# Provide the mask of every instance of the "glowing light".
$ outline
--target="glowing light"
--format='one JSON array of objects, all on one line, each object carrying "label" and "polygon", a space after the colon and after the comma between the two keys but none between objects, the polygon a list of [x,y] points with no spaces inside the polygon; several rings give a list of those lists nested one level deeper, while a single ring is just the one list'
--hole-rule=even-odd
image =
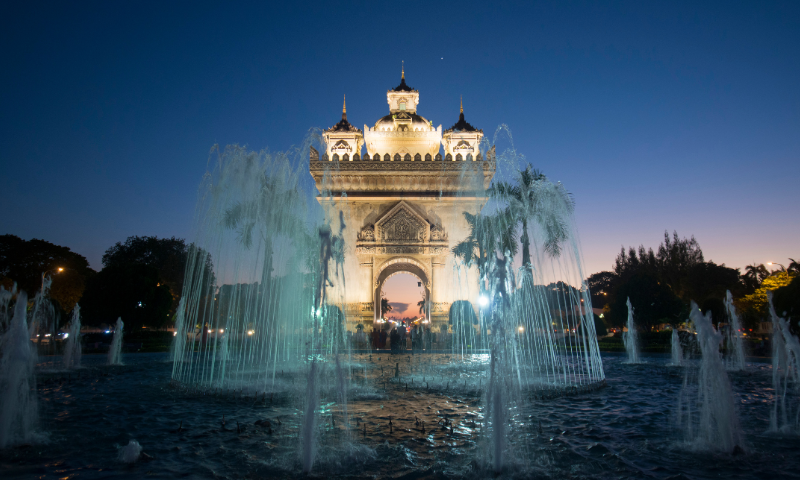
[{"label": "glowing light", "polygon": [[601,313],[599,316],[599,318],[602,318],[600,319],[604,318],[604,314]]},{"label": "glowing light", "polygon": [[64,333],[63,336],[65,339],[69,337],[69,333]]},{"label": "glowing light", "polygon": [[59,271],[57,272],[62,272],[63,270],[62,266],[61,268],[60,266],[57,270]]},{"label": "glowing light", "polygon": [[247,334],[251,336],[254,334],[254,330],[248,330]]},{"label": "glowing light", "polygon": [[174,333],[173,331],[173,336],[177,336],[177,331],[175,331]]},{"label": "glowing light", "polygon": [[107,334],[111,333],[110,330],[106,330],[105,333]]},{"label": "glowing light", "polygon": [[45,337],[49,337],[52,335],[50,334],[45,334]]},{"label": "glowing light", "polygon": [[489,299],[485,295],[481,295],[478,300],[480,306],[487,306],[489,303]]},{"label": "glowing light", "polygon": [[219,333],[224,333],[224,329],[221,329],[220,328]]},{"label": "glowing light", "polygon": [[524,330],[524,327],[523,326],[519,326],[518,329],[518,330],[521,334]]}]

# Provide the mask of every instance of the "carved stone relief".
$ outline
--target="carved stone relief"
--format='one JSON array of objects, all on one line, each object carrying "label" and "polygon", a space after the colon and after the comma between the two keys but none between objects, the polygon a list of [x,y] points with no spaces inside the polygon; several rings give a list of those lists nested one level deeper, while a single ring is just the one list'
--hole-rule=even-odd
[{"label": "carved stone relief", "polygon": [[386,243],[399,242],[423,243],[428,241],[427,224],[405,206],[392,213],[388,219],[380,223],[379,236],[379,241]]},{"label": "carved stone relief", "polygon": [[447,241],[448,237],[442,226],[438,225],[433,225],[431,228],[431,241]]},{"label": "carved stone relief", "polygon": [[367,241],[371,242],[375,240],[375,232],[374,225],[368,225],[361,230],[358,235],[358,241]]}]

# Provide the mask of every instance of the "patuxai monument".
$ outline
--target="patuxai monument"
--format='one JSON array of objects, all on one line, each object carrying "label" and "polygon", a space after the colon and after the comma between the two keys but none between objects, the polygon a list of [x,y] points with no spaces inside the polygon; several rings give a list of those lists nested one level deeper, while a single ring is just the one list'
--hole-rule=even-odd
[{"label": "patuxai monument", "polygon": [[463,212],[478,213],[487,201],[485,194],[495,172],[494,149],[480,150],[483,132],[466,122],[462,106],[457,122],[445,130],[419,114],[420,92],[408,86],[402,72],[399,86],[387,91],[388,114],[377,120],[371,128],[367,125],[360,129],[350,123],[344,104],[341,120],[322,134],[327,148],[322,155],[311,147],[310,170],[319,191],[318,197],[334,230],[339,230],[340,214],[346,225],[343,234],[346,246],[344,268],[347,329],[352,331],[357,323],[368,325],[380,320],[381,289],[385,281],[397,273],[409,273],[418,277],[427,301],[425,316],[432,326],[445,327],[450,306],[455,300],[469,300],[474,304],[478,296],[476,271],[464,271],[454,275],[455,263],[451,249],[469,234]]}]

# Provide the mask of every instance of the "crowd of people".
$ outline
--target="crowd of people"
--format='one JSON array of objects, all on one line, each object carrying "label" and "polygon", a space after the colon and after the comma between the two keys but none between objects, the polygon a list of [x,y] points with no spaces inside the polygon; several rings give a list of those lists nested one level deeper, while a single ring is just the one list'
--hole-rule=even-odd
[{"label": "crowd of people", "polygon": [[373,349],[384,349],[389,348],[393,351],[418,350],[422,350],[429,346],[430,342],[430,333],[426,332],[422,326],[413,324],[407,327],[406,322],[401,322],[387,331],[383,329],[373,329],[371,333],[371,345]]}]

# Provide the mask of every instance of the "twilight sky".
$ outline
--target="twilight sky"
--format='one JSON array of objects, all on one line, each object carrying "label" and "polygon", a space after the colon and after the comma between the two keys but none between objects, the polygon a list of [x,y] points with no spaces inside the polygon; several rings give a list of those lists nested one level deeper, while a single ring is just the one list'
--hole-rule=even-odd
[{"label": "twilight sky", "polygon": [[[366,2],[362,4],[263,2],[216,5],[199,2],[7,2],[3,7],[0,137],[0,201],[5,208],[0,232],[62,244],[87,257],[96,270],[105,249],[131,235],[189,236],[197,189],[212,145],[238,143],[257,149],[282,150],[300,142],[311,126],[327,128],[340,119],[342,94],[347,94],[349,120],[361,128],[389,112],[384,92],[398,83],[401,59],[405,61],[407,82],[420,91],[420,114],[447,128],[457,120],[459,95],[463,95],[467,120],[491,136],[499,124],[509,125],[518,151],[553,180],[561,180],[574,195],[587,273],[610,269],[621,245],[658,246],[666,229],[697,238],[707,258],[734,267],[800,257],[800,188],[800,2],[582,2],[460,3]],[[418,301],[416,289],[407,301]]]}]

